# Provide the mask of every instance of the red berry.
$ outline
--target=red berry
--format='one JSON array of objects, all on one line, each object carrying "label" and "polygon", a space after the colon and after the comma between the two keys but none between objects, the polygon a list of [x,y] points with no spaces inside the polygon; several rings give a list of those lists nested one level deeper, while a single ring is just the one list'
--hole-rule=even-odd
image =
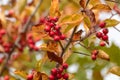
[{"label": "red berry", "polygon": [[51,28],[50,26],[46,26],[45,29],[46,32],[50,32]]},{"label": "red berry", "polygon": [[63,69],[67,69],[68,68],[68,64],[66,63],[65,63],[62,65]]},{"label": "red berry", "polygon": [[97,32],[96,35],[98,38],[101,38],[103,34],[101,32]]},{"label": "red berry", "polygon": [[61,68],[58,68],[58,73],[62,73],[63,71],[63,67],[59,67]]},{"label": "red berry", "polygon": [[60,39],[61,38],[57,35],[54,36],[54,41],[59,41]]},{"label": "red berry", "polygon": [[104,28],[106,25],[106,23],[104,22],[100,22],[99,25],[100,28]]},{"label": "red berry", "polygon": [[63,79],[68,79],[69,76],[66,72],[63,76]]},{"label": "red berry", "polygon": [[102,40],[107,41],[108,39],[108,35],[103,35],[102,38]]},{"label": "red berry", "polygon": [[50,23],[49,26],[52,27],[54,26],[54,23]]},{"label": "red berry", "polygon": [[55,34],[55,32],[54,31],[50,31],[49,35],[52,36],[56,35]]},{"label": "red berry", "polygon": [[62,34],[60,37],[61,40],[63,40],[67,37],[66,36]]},{"label": "red berry", "polygon": [[57,24],[55,27],[55,30],[59,30],[60,28],[59,24],[58,26]]},{"label": "red berry", "polygon": [[101,31],[106,35],[108,33],[108,29],[106,28]]},{"label": "red berry", "polygon": [[100,46],[105,46],[106,45],[105,42],[101,41],[103,42],[100,42]]},{"label": "red berry", "polygon": [[34,50],[37,51],[39,50],[39,48],[35,46],[34,45]]},{"label": "red berry", "polygon": [[52,75],[50,75],[49,78],[49,80],[54,80],[56,78]]},{"label": "red berry", "polygon": [[62,74],[57,74],[57,78],[59,79],[62,78]]},{"label": "red berry", "polygon": [[33,74],[29,74],[27,77],[27,80],[33,80]]},{"label": "red berry", "polygon": [[54,17],[53,20],[55,22],[59,21],[58,20],[58,17]]},{"label": "red berry", "polygon": [[56,75],[57,73],[57,69],[55,68],[54,67],[51,71],[52,76],[53,75]]},{"label": "red berry", "polygon": [[45,18],[40,18],[39,23],[44,23],[45,22]]},{"label": "red berry", "polygon": [[33,34],[28,34],[27,36],[28,40],[31,40],[33,38],[32,35]]},{"label": "red berry", "polygon": [[5,49],[4,47],[4,51],[7,53],[11,52],[10,51],[10,48],[6,47]]},{"label": "red berry", "polygon": [[3,58],[0,58],[0,65],[3,61]]},{"label": "red berry", "polygon": [[9,80],[9,76],[7,74],[4,78],[4,80]]},{"label": "red berry", "polygon": [[6,34],[6,32],[3,28],[1,31],[0,29],[0,34],[2,35]]},{"label": "red berry", "polygon": [[13,10],[9,10],[9,13],[7,14],[12,15],[14,14],[14,11]]},{"label": "red berry", "polygon": [[96,60],[97,59],[96,55],[91,55],[92,60]]},{"label": "red berry", "polygon": [[93,50],[92,53],[92,55],[97,55],[98,54],[98,50]]}]

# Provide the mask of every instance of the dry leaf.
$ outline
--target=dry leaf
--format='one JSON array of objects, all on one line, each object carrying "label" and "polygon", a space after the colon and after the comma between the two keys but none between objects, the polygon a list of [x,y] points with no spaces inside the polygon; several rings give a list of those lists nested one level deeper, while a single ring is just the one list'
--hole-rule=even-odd
[{"label": "dry leaf", "polygon": [[109,61],[110,59],[108,54],[102,50],[98,50],[99,52],[97,56],[97,57],[102,59],[107,60]]},{"label": "dry leaf", "polygon": [[62,64],[63,63],[63,59],[55,54],[56,53],[52,52],[47,51],[48,58],[52,61],[59,62],[57,63]]},{"label": "dry leaf", "polygon": [[107,19],[103,21],[106,22],[106,27],[114,27],[120,23],[120,21],[118,21],[114,19]]},{"label": "dry leaf", "polygon": [[111,11],[111,9],[108,5],[104,4],[98,4],[96,5],[91,8],[91,10],[95,10],[104,11]]},{"label": "dry leaf", "polygon": [[34,80],[42,80],[42,77],[41,72],[34,72],[33,79]]},{"label": "dry leaf", "polygon": [[108,72],[115,74],[119,76],[120,76],[120,66],[112,66],[114,67],[110,68]]},{"label": "dry leaf", "polygon": [[79,30],[78,32],[74,34],[73,39],[73,41],[80,40],[82,32],[83,32],[83,30]]}]

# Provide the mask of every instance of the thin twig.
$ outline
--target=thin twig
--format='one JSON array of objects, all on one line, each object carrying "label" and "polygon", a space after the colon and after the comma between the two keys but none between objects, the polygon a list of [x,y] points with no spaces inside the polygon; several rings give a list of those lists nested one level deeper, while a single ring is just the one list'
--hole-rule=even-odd
[{"label": "thin twig", "polygon": [[85,53],[79,52],[72,52],[74,53],[81,54],[86,56],[90,56],[90,55]]},{"label": "thin twig", "polygon": [[114,27],[113,28],[119,32],[120,32],[120,30],[118,28]]},{"label": "thin twig", "polygon": [[62,41],[58,41],[62,50],[64,50],[64,48],[61,42]]},{"label": "thin twig", "polygon": [[87,6],[90,1],[91,0],[87,0],[86,4],[86,8]]},{"label": "thin twig", "polygon": [[64,54],[66,50],[70,44],[74,35],[75,32],[77,28],[77,25],[74,29],[68,42],[64,48],[64,51],[63,49],[60,57],[62,57]]},{"label": "thin twig", "polygon": [[[8,56],[4,63],[3,62],[3,66],[1,68],[0,73],[0,77],[2,75],[8,62],[9,61],[11,56],[15,49],[21,38],[21,34],[19,34],[18,37],[13,45],[13,46],[11,50],[8,54]],[[29,27],[30,22],[33,17],[37,11],[41,4],[43,0],[39,0],[39,1],[34,11],[33,12],[30,16],[28,20],[22,30],[22,33],[28,32],[27,31]]]}]

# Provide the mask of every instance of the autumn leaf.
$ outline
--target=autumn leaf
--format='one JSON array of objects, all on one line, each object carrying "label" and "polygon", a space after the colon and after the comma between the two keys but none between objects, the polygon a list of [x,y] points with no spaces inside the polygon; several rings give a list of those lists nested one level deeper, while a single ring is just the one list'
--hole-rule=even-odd
[{"label": "autumn leaf", "polygon": [[104,4],[98,4],[96,5],[91,8],[91,10],[95,10],[104,11],[111,11],[111,9],[108,5]]},{"label": "autumn leaf", "polygon": [[102,50],[98,50],[99,52],[97,56],[97,57],[102,59],[107,60],[109,61],[110,59],[108,54]]},{"label": "autumn leaf", "polygon": [[55,54],[56,53],[52,52],[47,51],[48,58],[52,61],[59,62],[57,63],[62,64],[63,63],[63,59]]},{"label": "autumn leaf", "polygon": [[120,76],[120,66],[114,66],[110,68],[108,72],[112,73],[116,75]]},{"label": "autumn leaf", "polygon": [[[88,28],[90,29],[91,27],[91,22],[89,17],[87,16],[85,16],[83,20],[84,20],[84,23],[87,27]],[[86,28],[85,27],[85,29],[86,29]]]},{"label": "autumn leaf", "polygon": [[32,27],[32,34],[34,39],[51,39],[48,34],[44,31],[45,25],[38,24],[33,26]]},{"label": "autumn leaf", "polygon": [[26,78],[27,76],[27,75],[24,71],[18,70],[17,69],[14,73],[17,75],[22,76],[20,77]]},{"label": "autumn leaf", "polygon": [[34,80],[48,80],[48,76],[44,73],[38,72],[34,72],[33,79]]},{"label": "autumn leaf", "polygon": [[57,12],[59,15],[59,0],[52,0],[51,3],[50,10],[49,11],[49,15],[52,17],[57,16]]},{"label": "autumn leaf", "polygon": [[75,26],[80,24],[81,23],[83,19],[83,15],[81,14],[74,14],[70,15],[67,15],[62,18],[59,22],[59,23],[61,26],[64,25],[71,25]]},{"label": "autumn leaf", "polygon": [[80,0],[79,4],[80,4],[82,8],[85,8],[86,6],[86,0]]},{"label": "autumn leaf", "polygon": [[80,40],[82,32],[83,32],[83,30],[79,30],[79,31],[75,33],[73,37],[73,41]]},{"label": "autumn leaf", "polygon": [[[92,21],[91,22],[91,26],[94,26],[96,23],[95,15],[93,11],[88,9],[84,10],[84,11],[86,15],[84,16],[87,18],[84,18],[84,21],[88,20]],[[89,19],[86,17],[87,15],[89,18]],[[90,23],[89,22],[86,23],[88,24],[89,23],[90,26]]]},{"label": "autumn leaf", "polygon": [[58,43],[51,40],[52,41],[48,41],[47,44],[44,44],[40,46],[40,49],[43,50],[52,52],[56,52],[58,55],[60,51],[59,52],[59,48]]},{"label": "autumn leaf", "polygon": [[106,27],[114,27],[120,23],[120,21],[118,21],[114,19],[107,19],[103,21],[106,22]]}]

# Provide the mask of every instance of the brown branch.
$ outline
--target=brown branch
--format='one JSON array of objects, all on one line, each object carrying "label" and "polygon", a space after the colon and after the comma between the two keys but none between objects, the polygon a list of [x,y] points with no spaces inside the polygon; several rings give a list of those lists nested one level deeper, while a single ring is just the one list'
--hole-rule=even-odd
[{"label": "brown branch", "polygon": [[[6,66],[7,66],[8,61],[9,61],[11,56],[15,49],[17,45],[21,39],[21,34],[19,34],[18,37],[13,45],[12,49],[11,50],[8,54],[8,56],[6,60],[4,62],[2,67],[1,68],[0,73],[0,77],[2,75],[4,71]],[[25,25],[22,30],[22,33],[28,32],[27,31],[29,27],[30,22],[33,17],[37,11],[41,4],[43,0],[39,0],[39,1],[35,9],[28,19]]]},{"label": "brown branch", "polygon": [[74,53],[81,54],[86,56],[90,56],[90,55],[85,53],[79,52],[72,52]]},{"label": "brown branch", "polygon": [[64,48],[61,42],[62,41],[58,41],[62,50],[64,50]]}]

